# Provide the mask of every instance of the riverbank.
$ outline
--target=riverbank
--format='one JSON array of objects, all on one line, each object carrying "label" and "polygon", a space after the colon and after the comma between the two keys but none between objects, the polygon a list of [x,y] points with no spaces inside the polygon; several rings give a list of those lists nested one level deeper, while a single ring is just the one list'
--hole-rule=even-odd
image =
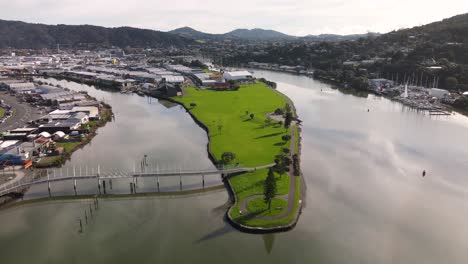
[{"label": "riverbank", "polygon": [[[333,87],[345,93],[351,92],[353,95],[362,96],[362,93],[368,94],[372,94],[383,97],[392,101],[400,103],[412,109],[420,111],[425,111],[432,115],[451,115],[451,112],[457,112],[468,117],[468,107],[466,103],[458,103],[457,100],[444,98],[440,100],[433,101],[432,98],[426,88],[409,86],[408,90],[410,94],[409,98],[404,98],[400,96],[404,91],[404,86],[400,86],[400,88],[387,92],[386,91],[382,92],[374,90],[369,88],[365,89],[358,89],[352,88],[332,78],[314,76],[313,78],[322,82],[329,84]],[[457,95],[461,101],[466,102],[467,99]],[[410,95],[414,92],[414,96]],[[464,104],[464,107],[459,106]]]},{"label": "riverbank", "polygon": [[[238,91],[221,91],[199,90],[193,87],[185,87],[184,96],[170,99],[183,105],[196,121],[207,131],[209,139],[208,151],[217,166],[256,166],[274,163],[276,158],[287,149],[288,153],[299,156],[299,129],[294,125],[285,129],[281,123],[272,121],[267,115],[278,109],[282,109],[287,103],[291,104],[287,97],[261,82],[249,85],[242,85]],[[289,213],[280,220],[274,210],[262,211],[262,219],[244,216],[255,212],[239,212],[239,205],[246,199],[263,194],[263,185],[269,170],[265,169],[226,178],[226,183],[233,197],[233,204],[227,213],[228,218],[233,225],[244,231],[251,231],[255,232],[259,230],[271,232],[283,230],[285,226],[293,227],[297,219],[300,196],[300,180],[292,171],[287,175],[275,174],[277,186],[277,197],[288,204],[288,208],[280,208],[287,211]],[[233,157],[227,163],[226,156]],[[287,140],[283,140],[286,135],[291,137]]]},{"label": "riverbank", "polygon": [[107,123],[111,121],[113,116],[112,107],[107,104],[103,103],[99,110],[100,112],[100,119],[98,120],[88,121],[90,122],[82,127],[88,130],[87,136],[83,138],[79,141],[61,142],[57,142],[57,147],[63,147],[63,152],[56,156],[41,158],[38,162],[34,163],[34,168],[42,168],[59,167],[63,165],[71,156],[75,151],[85,146],[90,143],[93,138],[97,135],[97,132],[100,127],[104,127]]}]

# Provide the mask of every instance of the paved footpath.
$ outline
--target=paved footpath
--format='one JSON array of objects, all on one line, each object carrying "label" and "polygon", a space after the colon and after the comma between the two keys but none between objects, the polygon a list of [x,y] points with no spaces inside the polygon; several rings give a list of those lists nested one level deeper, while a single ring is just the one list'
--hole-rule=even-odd
[{"label": "paved footpath", "polygon": [[[283,198],[283,199],[287,197],[288,205],[287,203],[287,208],[282,214],[275,216],[255,217],[255,219],[268,221],[273,220],[279,220],[284,218],[292,214],[294,210],[295,195],[297,191],[296,184],[296,177],[293,173],[294,170],[289,170],[288,176],[290,180],[289,191],[287,195],[279,196],[276,198]],[[263,198],[263,195],[254,195],[242,200],[239,206],[240,210],[244,214],[248,213],[247,206],[249,202],[257,198]],[[295,134],[293,128],[291,132],[290,149],[292,153],[294,149],[295,139]]]}]

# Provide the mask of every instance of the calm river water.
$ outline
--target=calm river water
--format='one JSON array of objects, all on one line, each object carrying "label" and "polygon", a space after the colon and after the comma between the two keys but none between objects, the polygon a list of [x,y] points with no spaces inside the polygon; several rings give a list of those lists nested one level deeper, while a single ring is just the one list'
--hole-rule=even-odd
[{"label": "calm river water", "polygon": [[[84,211],[93,203],[89,201],[52,202],[31,205],[0,211],[0,254],[4,263],[314,263],[466,263],[468,259],[468,177],[468,118],[457,114],[449,117],[432,117],[410,110],[397,103],[375,96],[360,97],[344,94],[310,78],[278,73],[256,71],[254,75],[278,82],[278,89],[292,98],[303,121],[302,166],[307,186],[306,206],[297,227],[291,232],[272,235],[251,235],[238,232],[223,221],[228,196],[224,190],[202,195],[178,197],[102,200],[97,210],[84,226],[84,233],[78,233],[78,219],[84,219]],[[98,90],[91,87],[60,81],[61,86],[87,91],[92,95],[112,105],[116,116],[115,121],[102,128],[90,145],[75,153],[66,167],[100,164],[104,168],[128,170],[146,154],[156,163],[171,168],[183,166],[197,169],[212,167],[206,155],[206,135],[179,106],[168,108],[154,100]],[[55,193],[70,193],[71,183],[54,184]],[[81,192],[95,192],[95,183],[88,183],[78,187]],[[164,186],[168,189],[177,189],[179,180],[168,179]],[[31,190],[27,197],[43,195],[43,186]],[[201,184],[199,178],[187,179],[189,186],[195,188]],[[141,184],[143,189],[151,190],[154,186],[154,179]],[[220,183],[218,175],[209,179],[212,186]],[[425,178],[420,175],[424,169],[428,172]],[[127,191],[125,182],[120,189]]]}]

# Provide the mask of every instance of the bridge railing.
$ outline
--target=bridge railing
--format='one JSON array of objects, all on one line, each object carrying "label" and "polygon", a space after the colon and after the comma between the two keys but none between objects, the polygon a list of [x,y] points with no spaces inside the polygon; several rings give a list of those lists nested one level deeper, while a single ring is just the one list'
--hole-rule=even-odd
[{"label": "bridge railing", "polygon": [[47,184],[64,181],[73,180],[77,181],[94,179],[98,180],[117,179],[127,179],[143,177],[161,177],[180,176],[178,177],[187,176],[205,175],[222,174],[229,174],[243,172],[248,172],[272,167],[276,164],[270,164],[266,165],[248,168],[244,167],[234,167],[218,169],[200,170],[188,170],[184,171],[180,170],[173,170],[161,171],[163,170],[149,171],[130,172],[119,170],[101,173],[99,166],[96,171],[92,170],[90,174],[88,169],[84,176],[82,169],[79,174],[74,168],[72,171],[67,170],[65,174],[63,170],[47,170],[47,178],[31,179],[27,180],[23,178],[17,181],[10,183],[6,183],[0,186],[0,196],[34,185]]}]

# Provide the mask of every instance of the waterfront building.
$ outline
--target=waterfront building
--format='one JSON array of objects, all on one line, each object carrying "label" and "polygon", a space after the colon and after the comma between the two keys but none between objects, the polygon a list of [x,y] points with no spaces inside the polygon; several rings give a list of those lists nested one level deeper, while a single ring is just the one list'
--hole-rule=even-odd
[{"label": "waterfront building", "polygon": [[224,79],[225,79],[228,81],[232,80],[234,81],[238,81],[251,80],[253,77],[251,73],[247,71],[233,71],[231,72],[225,72],[223,75]]}]

